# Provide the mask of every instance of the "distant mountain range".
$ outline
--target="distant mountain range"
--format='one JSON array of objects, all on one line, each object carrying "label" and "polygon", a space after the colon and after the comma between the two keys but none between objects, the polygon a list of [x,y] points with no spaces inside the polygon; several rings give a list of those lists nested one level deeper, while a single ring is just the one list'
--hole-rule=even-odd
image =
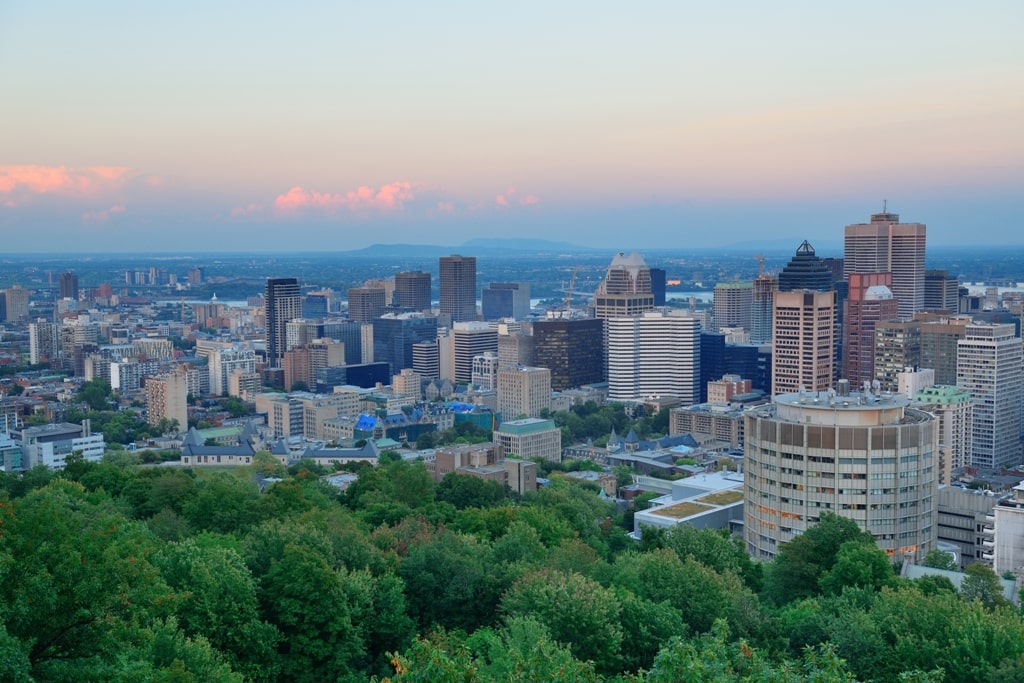
[{"label": "distant mountain range", "polygon": [[551,253],[572,252],[608,251],[605,249],[596,249],[564,242],[524,238],[475,238],[457,246],[402,244],[374,244],[361,249],[344,252],[347,256],[372,258],[383,257],[398,258],[443,256],[461,253],[467,256],[497,252],[505,253],[514,252],[532,253],[543,252]]}]

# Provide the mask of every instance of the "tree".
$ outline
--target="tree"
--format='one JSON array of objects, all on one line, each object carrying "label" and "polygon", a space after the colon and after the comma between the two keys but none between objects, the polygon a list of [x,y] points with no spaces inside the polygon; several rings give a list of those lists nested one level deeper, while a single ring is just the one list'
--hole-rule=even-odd
[{"label": "tree", "polygon": [[895,575],[891,564],[886,554],[875,545],[869,545],[861,540],[844,542],[836,555],[835,563],[821,578],[819,584],[824,593],[840,594],[844,587],[851,586],[879,590],[884,586],[892,585],[895,581]]},{"label": "tree", "polygon": [[194,540],[187,540],[181,543],[168,545],[155,559],[166,582],[185,596],[175,611],[180,627],[190,634],[204,636],[216,650],[226,654],[233,668],[253,680],[276,680],[277,664],[274,652],[280,636],[276,628],[260,620],[255,581],[239,553],[231,548],[206,544],[201,545]]},{"label": "tree", "polygon": [[923,566],[951,571],[959,571],[955,558],[951,554],[938,549],[933,549],[926,554],[922,562]]},{"label": "tree", "polygon": [[502,597],[501,608],[507,619],[518,617],[532,618],[544,625],[554,640],[568,645],[577,659],[592,661],[599,672],[612,673],[618,671],[619,653],[624,635],[620,621],[621,608],[614,593],[592,580],[577,574],[568,574],[541,570],[526,575],[515,583]]},{"label": "tree", "polygon": [[961,583],[960,591],[965,600],[971,601],[976,600],[986,607],[991,608],[1006,603],[1001,582],[990,566],[976,562],[968,565],[964,571],[966,575]]},{"label": "tree", "polygon": [[854,521],[830,512],[823,512],[818,523],[810,527],[802,534],[781,546],[775,559],[766,569],[764,588],[766,596],[773,602],[780,605],[790,601],[818,594],[821,590],[820,580],[835,564],[840,547],[848,541],[857,541],[872,545],[876,542],[869,533],[862,531]]},{"label": "tree", "polygon": [[109,410],[110,406],[108,400],[111,394],[111,388],[109,383],[101,377],[82,383],[76,398],[78,401],[87,403],[92,410],[99,411]]},{"label": "tree", "polygon": [[505,499],[506,488],[503,484],[473,476],[452,472],[446,474],[436,489],[436,499],[450,503],[458,509],[464,509],[470,507],[489,507],[499,504]]},{"label": "tree", "polygon": [[225,400],[224,407],[233,418],[239,418],[251,414],[252,411],[249,404],[239,398],[232,396]]}]

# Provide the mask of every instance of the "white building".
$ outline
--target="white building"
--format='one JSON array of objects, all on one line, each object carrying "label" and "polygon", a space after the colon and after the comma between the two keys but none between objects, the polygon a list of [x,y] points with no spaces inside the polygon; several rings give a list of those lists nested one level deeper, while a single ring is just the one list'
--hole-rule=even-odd
[{"label": "white building", "polygon": [[640,317],[614,318],[607,321],[607,354],[609,399],[616,401],[631,401],[657,397],[676,397],[684,406],[699,402],[700,392],[700,324],[694,317],[656,312],[647,312]]},{"label": "white building", "polygon": [[12,433],[13,439],[21,447],[23,467],[27,470],[38,465],[44,465],[52,469],[64,469],[66,462],[66,458],[79,450],[87,461],[98,462],[106,449],[103,434],[91,432],[89,421],[85,420],[82,425],[63,423],[24,428]]},{"label": "white building", "polygon": [[992,554],[993,568],[998,575],[1009,571],[1017,576],[1018,580],[1024,579],[1024,481],[1013,488],[1013,497],[999,501],[992,511],[992,518],[994,522],[994,548]]},{"label": "white building", "polygon": [[533,418],[505,421],[493,433],[493,441],[499,450],[499,458],[517,458],[521,460],[530,460],[534,458],[541,458],[554,462],[561,462],[561,429],[555,425],[553,421]]},{"label": "white building", "polygon": [[974,400],[973,427],[972,466],[986,468],[997,468],[1018,465],[1021,461],[1021,422],[1022,386],[1024,378],[1024,352],[1021,339],[1015,336],[1015,327],[1011,324],[987,324],[975,323],[966,325],[966,337],[957,342],[957,386],[969,392]]}]

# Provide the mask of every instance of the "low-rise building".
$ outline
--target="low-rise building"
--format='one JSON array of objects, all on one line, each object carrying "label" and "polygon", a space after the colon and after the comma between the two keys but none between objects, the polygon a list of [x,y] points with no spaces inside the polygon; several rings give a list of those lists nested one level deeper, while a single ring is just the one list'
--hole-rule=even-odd
[{"label": "low-rise building", "polygon": [[98,462],[105,451],[105,443],[102,433],[93,434],[88,420],[84,420],[82,424],[58,423],[32,427],[25,427],[12,433],[12,437],[21,449],[23,468],[27,470],[38,465],[44,465],[52,469],[64,469],[67,457],[79,451],[87,461]]},{"label": "low-rise building", "polygon": [[527,418],[502,422],[498,429],[493,432],[493,438],[503,456],[514,456],[525,459],[541,458],[554,462],[561,462],[561,429],[555,425],[553,421],[536,418]]}]

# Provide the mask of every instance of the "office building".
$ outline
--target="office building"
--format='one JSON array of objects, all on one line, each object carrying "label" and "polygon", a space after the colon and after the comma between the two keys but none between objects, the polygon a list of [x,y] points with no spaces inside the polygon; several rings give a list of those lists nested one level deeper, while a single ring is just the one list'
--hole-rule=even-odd
[{"label": "office building", "polygon": [[881,391],[898,392],[898,376],[908,368],[924,367],[921,363],[921,323],[917,321],[908,321],[890,320],[877,322],[874,329],[874,344],[873,357],[874,379],[880,382]]},{"label": "office building", "polygon": [[68,299],[77,300],[79,296],[79,279],[78,275],[72,272],[66,272],[59,275],[59,297],[62,299]]},{"label": "office building", "polygon": [[753,283],[751,309],[750,342],[754,344],[761,344],[770,343],[772,336],[772,320],[774,295],[778,288],[778,280],[774,277],[761,274]]},{"label": "office building", "polygon": [[472,360],[471,379],[470,384],[481,392],[497,391],[497,374],[499,365],[497,352],[487,351],[480,355],[474,356]]},{"label": "office building", "polygon": [[388,375],[398,374],[403,368],[413,368],[413,346],[420,342],[435,342],[437,335],[437,318],[419,313],[388,313],[372,321],[373,346],[373,361],[387,363],[389,368]]},{"label": "office building", "polygon": [[943,312],[947,314],[956,314],[959,309],[959,283],[957,277],[949,275],[946,270],[926,270],[925,275],[925,291],[924,310]]},{"label": "office building", "polygon": [[265,313],[267,368],[282,368],[282,359],[287,347],[287,322],[301,317],[302,298],[299,286],[296,278],[268,278],[266,285],[264,301]]},{"label": "office building", "polygon": [[934,369],[936,374],[935,381],[941,385],[953,385],[957,383],[957,370],[958,342],[966,337],[967,326],[971,321],[970,316],[935,316],[931,314],[917,314],[914,319],[921,321],[920,335],[921,339],[920,366]]},{"label": "office building", "polygon": [[440,378],[439,344],[435,337],[435,339],[428,341],[417,342],[413,344],[411,349],[412,359],[412,367],[413,371],[422,376],[428,378]]},{"label": "office building", "polygon": [[11,436],[21,450],[21,464],[25,471],[40,465],[59,470],[65,467],[67,457],[79,451],[87,462],[100,462],[106,447],[102,433],[92,434],[89,420],[84,420],[81,425],[66,423],[49,424],[40,426],[26,427],[11,432]]},{"label": "office building", "polygon": [[736,281],[716,284],[713,295],[714,317],[714,327],[716,331],[721,329],[738,327],[750,332],[752,325],[753,282]]},{"label": "office building", "polygon": [[422,400],[422,390],[423,376],[417,373],[413,369],[407,368],[392,377],[392,389],[395,394],[407,396],[412,398],[417,401]]},{"label": "office building", "polygon": [[351,321],[363,323],[370,323],[385,312],[385,289],[376,287],[358,287],[348,289],[348,317]]},{"label": "office building", "polygon": [[683,406],[698,403],[700,398],[700,347],[701,325],[694,317],[648,312],[639,317],[612,318],[607,321],[608,351],[608,378],[609,400],[634,401],[655,397],[677,397]]},{"label": "office building", "polygon": [[987,324],[973,323],[966,325],[966,337],[958,342],[957,373],[956,386],[969,392],[973,401],[972,466],[982,468],[1011,468],[1021,463],[1021,426],[1022,384],[1024,380],[1024,361],[1021,338],[1016,336],[1013,324]]},{"label": "office building", "polygon": [[247,349],[240,346],[232,345],[231,346],[211,349],[207,357],[210,379],[210,394],[214,396],[220,396],[228,394],[228,378],[234,372],[254,373],[256,369],[256,353],[251,349]]},{"label": "office building", "polygon": [[162,419],[176,422],[178,431],[185,431],[188,427],[187,403],[188,389],[187,379],[184,372],[176,372],[147,378],[145,384],[147,416],[147,422],[151,425],[158,425]]},{"label": "office building", "polygon": [[832,288],[832,275],[807,241],[804,241],[779,276],[779,291],[775,293],[773,303],[772,366],[772,394],[788,393],[804,389],[815,391],[829,389],[834,379],[836,316],[835,294]]},{"label": "office building", "polygon": [[452,323],[473,321],[477,320],[476,297],[476,257],[465,257],[458,254],[439,258],[439,312],[441,317]]},{"label": "office building", "polygon": [[534,366],[534,339],[532,335],[526,334],[520,332],[502,331],[502,325],[499,324],[498,337],[498,347],[499,367]]},{"label": "office building", "polygon": [[394,280],[395,286],[392,305],[401,311],[425,312],[431,310],[431,277],[429,273],[422,271],[410,271],[397,273]]},{"label": "office building", "polygon": [[666,305],[667,275],[665,269],[655,268],[650,268],[651,286],[651,290],[654,300],[654,307],[661,307]]},{"label": "office building", "polygon": [[535,418],[527,418],[515,420],[503,421],[493,433],[493,440],[498,449],[499,457],[520,459],[529,461],[538,458],[554,462],[561,462],[561,429],[551,420]]},{"label": "office building", "polygon": [[365,362],[372,362],[374,358],[374,350],[373,327],[372,323],[361,323],[345,320],[328,320],[323,323],[316,338],[330,339],[343,344],[346,364],[357,364]]},{"label": "office building", "polygon": [[938,434],[934,418],[928,413],[910,407],[910,400],[898,395],[848,393],[840,396],[804,392],[775,395],[771,404],[750,409],[745,416],[745,543],[750,556],[762,559],[774,558],[782,544],[792,540],[818,522],[825,510],[855,521],[861,529],[870,532],[879,546],[896,561],[908,556],[919,562],[936,544],[936,510]]},{"label": "office building", "polygon": [[888,286],[891,281],[890,273],[850,273],[848,283],[848,295],[844,303],[844,320],[842,328],[842,363],[840,377],[847,379],[856,387],[862,386],[864,382],[872,382],[875,378],[875,328],[878,323],[898,318],[898,304]]},{"label": "office building", "polygon": [[536,367],[508,367],[497,370],[497,392],[498,412],[506,419],[512,419],[522,416],[534,418],[540,417],[542,412],[551,409],[551,374],[548,369]]},{"label": "office building", "polygon": [[890,272],[892,277],[891,291],[898,302],[900,319],[908,319],[925,308],[925,263],[926,225],[918,223],[904,224],[899,222],[898,214],[884,212],[872,215],[869,224],[852,224],[846,226],[844,240],[844,276],[848,277],[852,273]]},{"label": "office building", "polygon": [[588,318],[562,318],[538,321],[533,324],[534,366],[547,368],[551,373],[551,386],[553,390],[561,391],[603,381],[603,320]]},{"label": "office building", "polygon": [[654,308],[650,269],[638,253],[634,253],[628,256],[621,252],[614,256],[606,272],[605,278],[599,285],[594,299],[595,317],[602,319],[640,315]]},{"label": "office building", "polygon": [[[450,343],[451,379],[459,383],[468,383],[472,381],[472,370],[474,357],[490,352],[495,354],[495,366],[497,362],[497,329],[483,322],[459,322],[453,324],[449,337]],[[445,364],[442,358],[442,376]]]},{"label": "office building", "polygon": [[936,416],[939,434],[939,460],[937,474],[938,485],[952,485],[955,475],[961,473],[963,468],[971,464],[973,436],[973,402],[969,393],[960,387],[935,385],[918,390],[912,395],[915,406],[927,411]]},{"label": "office building", "polygon": [[482,316],[484,320],[493,321],[505,318],[506,319],[522,320],[530,316],[531,309],[529,284],[520,282],[492,282],[482,291],[481,304]]},{"label": "office building", "polygon": [[938,490],[938,542],[957,547],[957,565],[960,570],[973,563],[982,563],[991,566],[992,541],[990,528],[993,509],[999,499],[982,490],[963,489],[955,486],[940,486]]}]

